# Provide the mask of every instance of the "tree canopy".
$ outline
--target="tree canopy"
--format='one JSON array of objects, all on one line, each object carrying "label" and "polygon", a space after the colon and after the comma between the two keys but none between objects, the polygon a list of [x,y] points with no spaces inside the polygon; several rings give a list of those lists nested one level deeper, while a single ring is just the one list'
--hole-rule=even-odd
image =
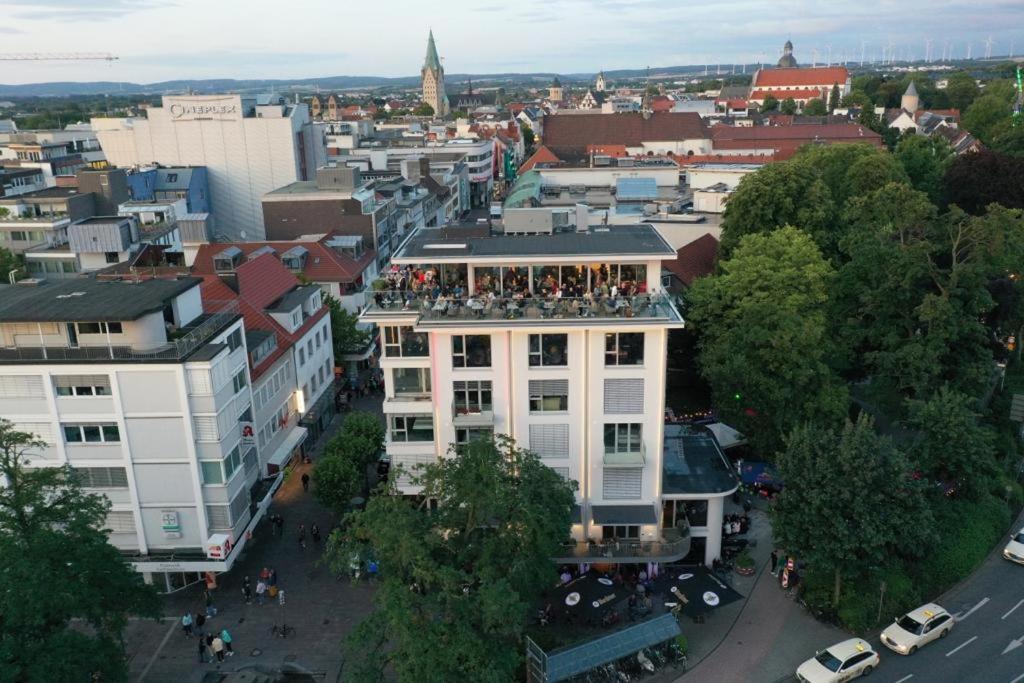
[{"label": "tree canopy", "polygon": [[[110,506],[107,498],[82,492],[69,467],[29,468],[26,455],[45,446],[31,435],[15,430],[11,422],[0,419],[0,476],[7,484],[0,487],[0,617],[0,680],[11,681],[126,681],[129,675],[120,637],[129,615],[157,616],[158,602],[155,590],[143,583],[142,575],[134,571],[108,541],[104,527]],[[81,620],[87,628],[71,627],[72,620]]]},{"label": "tree canopy", "polygon": [[393,488],[372,497],[365,510],[346,517],[347,528],[331,535],[327,557],[337,572],[347,571],[354,557],[374,556],[381,565],[381,580],[375,596],[376,611],[359,625],[345,643],[347,681],[381,681],[384,668],[391,667],[401,680],[432,681],[468,680],[498,683],[513,679],[521,658],[521,637],[528,612],[540,595],[557,581],[556,569],[551,560],[570,531],[574,487],[531,453],[517,447],[511,439],[499,435],[497,441],[476,440],[414,474],[425,499],[438,501],[435,511],[396,495]]},{"label": "tree canopy", "polygon": [[982,214],[990,204],[996,203],[1008,208],[1024,208],[1024,158],[984,150],[976,153],[959,155],[949,164],[944,177],[944,189],[946,200],[971,214]]},{"label": "tree canopy", "polygon": [[803,109],[803,113],[810,116],[822,116],[828,114],[829,110],[825,102],[819,98],[815,98],[806,102]]},{"label": "tree canopy", "polygon": [[340,302],[334,297],[328,294],[323,298],[329,310],[332,332],[332,339],[335,358],[340,360],[344,355],[360,353],[365,349],[370,340],[370,333],[358,328],[358,317],[350,313],[342,307]]},{"label": "tree canopy", "polygon": [[798,109],[796,101],[792,98],[787,98],[780,104],[780,113],[788,115],[795,115]]}]

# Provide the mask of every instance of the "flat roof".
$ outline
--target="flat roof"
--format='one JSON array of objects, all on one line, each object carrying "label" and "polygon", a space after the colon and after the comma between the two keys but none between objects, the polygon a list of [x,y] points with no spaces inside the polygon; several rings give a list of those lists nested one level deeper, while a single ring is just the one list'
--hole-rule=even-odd
[{"label": "flat roof", "polygon": [[52,187],[18,195],[0,198],[0,201],[6,200],[7,201],[33,199],[56,199],[67,198],[72,196],[90,194],[81,192],[78,188],[62,187]]},{"label": "flat roof", "polygon": [[395,259],[426,261],[447,261],[471,258],[532,257],[617,257],[640,256],[675,257],[675,252],[651,224],[592,228],[586,232],[562,232],[528,235],[496,233],[482,234],[473,228],[437,229],[422,228],[413,233],[395,255]]},{"label": "flat roof", "polygon": [[712,433],[706,427],[695,425],[666,424],[664,430],[663,478],[662,493],[666,495],[697,494],[727,494],[739,486],[739,478],[722,452]]},{"label": "flat roof", "polygon": [[101,225],[126,222],[131,220],[131,217],[127,216],[120,216],[113,215],[109,216],[94,216],[76,221],[74,225],[80,226],[89,225]]},{"label": "flat roof", "polygon": [[201,283],[202,278],[186,277],[177,279],[125,280],[100,280],[86,277],[32,284],[0,285],[0,323],[10,322],[117,321],[135,320],[148,313],[162,310],[168,301]]}]

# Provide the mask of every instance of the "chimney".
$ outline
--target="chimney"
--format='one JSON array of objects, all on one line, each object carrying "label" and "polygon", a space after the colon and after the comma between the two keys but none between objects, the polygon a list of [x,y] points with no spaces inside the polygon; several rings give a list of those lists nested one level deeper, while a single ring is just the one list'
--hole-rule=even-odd
[{"label": "chimney", "polygon": [[353,191],[361,184],[361,175],[359,169],[347,166],[327,166],[317,169],[316,175],[316,185],[318,189],[326,190],[331,189]]}]

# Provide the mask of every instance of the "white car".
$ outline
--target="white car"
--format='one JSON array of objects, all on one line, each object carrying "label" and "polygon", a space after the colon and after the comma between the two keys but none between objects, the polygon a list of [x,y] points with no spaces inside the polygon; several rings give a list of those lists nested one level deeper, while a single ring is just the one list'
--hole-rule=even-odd
[{"label": "white car", "polygon": [[796,672],[797,679],[803,683],[841,683],[860,676],[868,676],[879,663],[880,657],[867,642],[857,637],[839,643],[817,653],[815,657],[803,663]]},{"label": "white car", "polygon": [[1020,529],[1010,540],[1005,547],[1003,553],[1004,558],[1020,564],[1024,564],[1024,529]]},{"label": "white car", "polygon": [[918,608],[899,618],[881,633],[881,642],[895,652],[905,655],[912,655],[921,647],[932,641],[946,636],[953,628],[955,621],[947,611],[937,604],[931,603]]}]

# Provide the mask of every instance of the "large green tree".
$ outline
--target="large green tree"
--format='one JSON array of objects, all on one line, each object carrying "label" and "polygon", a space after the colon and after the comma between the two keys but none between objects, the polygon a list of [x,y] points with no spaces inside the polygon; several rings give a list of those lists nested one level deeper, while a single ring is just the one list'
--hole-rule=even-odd
[{"label": "large green tree", "polygon": [[796,101],[792,98],[786,98],[780,105],[780,113],[788,115],[796,115],[798,107]]},{"label": "large green tree", "polygon": [[358,328],[358,317],[350,313],[342,307],[337,298],[326,294],[324,298],[330,314],[333,346],[335,358],[339,359],[348,354],[354,354],[362,352],[370,341],[370,332]]},{"label": "large green tree", "polygon": [[943,178],[948,167],[954,157],[952,149],[946,139],[939,136],[912,135],[901,139],[894,150],[894,156],[902,166],[914,188],[925,193],[933,204],[942,205],[944,194]]},{"label": "large green tree", "polygon": [[380,681],[387,666],[402,680],[433,682],[470,680],[495,683],[514,680],[521,658],[521,637],[530,607],[558,580],[551,560],[570,531],[574,487],[533,455],[504,436],[495,441],[478,439],[416,473],[424,498],[438,502],[434,511],[388,491],[372,496],[365,510],[348,516],[347,528],[332,535],[327,554],[335,570],[347,572],[354,558],[372,554],[381,565],[381,580],[375,595],[376,612],[359,624],[345,644],[347,681]]},{"label": "large green tree", "polygon": [[23,266],[20,258],[10,251],[4,248],[0,248],[0,284],[8,284],[11,271],[21,270]]},{"label": "large green tree", "polygon": [[967,109],[978,96],[980,91],[975,79],[971,74],[964,72],[957,72],[948,78],[947,83],[946,92],[953,107],[963,112]]},{"label": "large green tree", "polygon": [[1008,208],[1024,208],[1024,158],[986,151],[960,155],[951,162],[944,177],[944,191],[946,199],[971,214],[981,214],[991,204],[996,203]]},{"label": "large green tree", "polygon": [[869,418],[863,415],[855,422],[848,422],[840,429],[813,424],[798,427],[792,432],[777,464],[785,486],[772,511],[774,533],[786,553],[806,561],[815,570],[831,572],[833,579],[833,604],[838,606],[844,580],[860,575],[869,567],[881,565],[897,557],[915,557],[923,554],[934,534],[932,516],[924,496],[921,482],[914,480],[910,463],[888,438],[877,435]]},{"label": "large green tree", "polygon": [[726,420],[736,425],[765,453],[770,454],[794,426],[808,419],[836,420],[846,413],[847,393],[828,364],[833,348],[827,332],[826,307],[833,270],[809,235],[789,226],[767,234],[746,235],[730,258],[720,262],[720,274],[698,280],[689,292],[689,319],[700,336],[699,368],[711,386],[716,405]]},{"label": "large green tree", "polygon": [[806,102],[803,108],[803,114],[810,116],[822,116],[829,113],[828,105],[821,99],[817,97]]},{"label": "large green tree", "polygon": [[1010,129],[1012,121],[1012,112],[1010,104],[1002,97],[996,94],[985,94],[975,100],[962,116],[961,126],[987,145]]},{"label": "large green tree", "polygon": [[146,584],[109,542],[104,527],[110,506],[107,498],[82,492],[69,468],[30,467],[26,456],[47,446],[29,434],[17,431],[10,421],[0,420],[0,493],[0,662],[0,681],[39,683],[54,681],[126,681],[129,675],[120,637],[129,615],[157,616],[159,607],[155,590]]}]

